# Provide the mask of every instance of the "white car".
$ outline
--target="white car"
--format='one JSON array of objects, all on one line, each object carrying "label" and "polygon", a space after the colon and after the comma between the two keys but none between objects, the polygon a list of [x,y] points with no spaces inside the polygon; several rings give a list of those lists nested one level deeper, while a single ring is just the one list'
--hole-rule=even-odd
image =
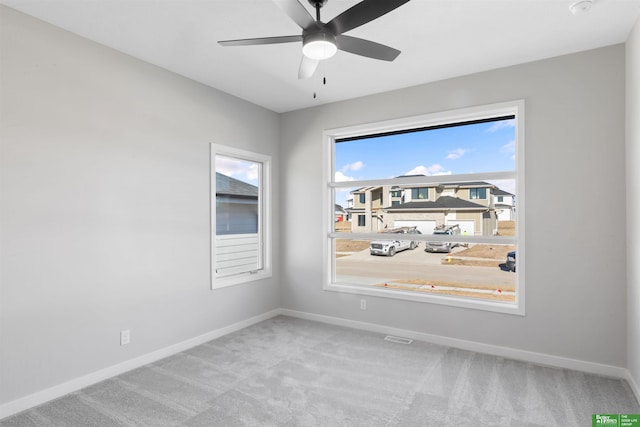
[{"label": "white car", "polygon": [[400,236],[407,234],[421,234],[415,227],[402,227],[385,231],[385,233],[392,234],[391,239],[377,240],[370,242],[370,255],[380,255],[392,257],[398,252],[408,249],[414,250],[419,244],[417,241],[407,240],[411,236]]}]

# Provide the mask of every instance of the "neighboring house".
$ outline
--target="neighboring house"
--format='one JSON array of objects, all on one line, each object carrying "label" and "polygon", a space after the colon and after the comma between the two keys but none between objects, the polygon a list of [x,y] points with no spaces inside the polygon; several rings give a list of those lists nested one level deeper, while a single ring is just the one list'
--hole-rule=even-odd
[{"label": "neighboring house", "polygon": [[363,187],[351,192],[353,198],[351,207],[347,209],[351,218],[353,232],[377,232],[385,228],[382,209],[386,206],[387,200],[384,196],[389,194],[389,186],[377,187]]},{"label": "neighboring house", "polygon": [[216,235],[237,234],[250,234],[258,232],[258,187],[220,173],[216,173]]},{"label": "neighboring house", "polygon": [[349,210],[352,217],[352,232],[376,232],[388,228],[403,226],[415,226],[424,234],[431,234],[436,226],[458,224],[463,234],[491,236],[497,232],[497,214],[494,205],[494,194],[498,191],[504,198],[506,194],[511,195],[484,181],[475,182],[447,183],[428,185],[404,185],[364,187],[352,191],[354,203]]},{"label": "neighboring house", "polygon": [[515,210],[515,195],[498,188],[492,190],[493,202],[494,207],[498,221],[512,221],[516,219]]},{"label": "neighboring house", "polygon": [[347,212],[341,205],[337,204],[335,204],[335,222],[342,222],[347,221]]}]

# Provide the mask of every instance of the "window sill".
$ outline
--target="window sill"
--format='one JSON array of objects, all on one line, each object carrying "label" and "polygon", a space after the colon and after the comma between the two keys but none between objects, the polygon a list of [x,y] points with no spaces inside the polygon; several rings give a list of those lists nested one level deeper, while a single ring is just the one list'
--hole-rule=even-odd
[{"label": "window sill", "polygon": [[212,285],[211,289],[214,290],[231,286],[240,284],[253,282],[264,279],[271,278],[273,272],[264,270],[254,273],[248,273],[232,276],[221,278],[213,278]]},{"label": "window sill", "polygon": [[419,294],[415,292],[392,289],[374,288],[364,285],[349,284],[341,283],[330,283],[324,285],[324,290],[385,298],[397,299],[416,302],[426,303],[481,310],[523,316],[525,315],[524,305],[522,302],[512,303],[488,301],[477,299],[471,299],[467,297],[460,297],[441,295]]}]

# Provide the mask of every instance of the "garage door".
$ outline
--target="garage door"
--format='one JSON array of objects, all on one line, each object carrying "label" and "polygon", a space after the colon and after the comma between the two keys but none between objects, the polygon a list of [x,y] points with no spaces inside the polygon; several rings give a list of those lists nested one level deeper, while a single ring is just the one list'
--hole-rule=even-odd
[{"label": "garage door", "polygon": [[475,233],[475,221],[471,220],[449,220],[448,223],[450,225],[459,225],[461,232],[462,235],[466,235],[473,236]]},{"label": "garage door", "polygon": [[436,225],[436,220],[394,220],[394,227],[408,227],[415,226],[423,234],[432,234],[434,229]]}]

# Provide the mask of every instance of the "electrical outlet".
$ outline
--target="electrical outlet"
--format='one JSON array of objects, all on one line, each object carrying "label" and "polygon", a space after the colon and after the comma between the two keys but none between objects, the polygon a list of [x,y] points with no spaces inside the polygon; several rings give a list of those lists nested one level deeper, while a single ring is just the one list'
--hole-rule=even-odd
[{"label": "electrical outlet", "polygon": [[120,333],[120,344],[121,346],[126,345],[130,343],[130,330],[122,330]]},{"label": "electrical outlet", "polygon": [[360,302],[360,309],[362,310],[366,310],[366,301],[365,299],[361,299]]}]

